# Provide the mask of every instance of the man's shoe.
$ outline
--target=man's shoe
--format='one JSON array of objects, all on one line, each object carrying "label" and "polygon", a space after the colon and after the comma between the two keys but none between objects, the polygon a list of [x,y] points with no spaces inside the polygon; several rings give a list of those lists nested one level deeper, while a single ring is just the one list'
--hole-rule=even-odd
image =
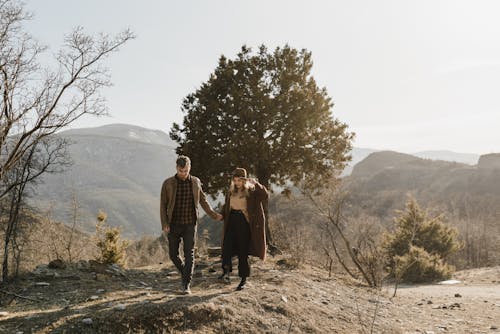
[{"label": "man's shoe", "polygon": [[246,284],[246,278],[242,278],[239,284],[236,289],[238,291],[240,291],[244,289]]},{"label": "man's shoe", "polygon": [[183,284],[183,288],[182,290],[183,294],[188,295],[189,295],[193,292],[191,292],[189,283],[185,283],[187,284]]}]

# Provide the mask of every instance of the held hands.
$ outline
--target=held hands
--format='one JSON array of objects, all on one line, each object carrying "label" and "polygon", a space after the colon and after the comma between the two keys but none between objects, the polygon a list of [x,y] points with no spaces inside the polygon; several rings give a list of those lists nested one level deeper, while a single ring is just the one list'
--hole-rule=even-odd
[{"label": "held hands", "polygon": [[170,229],[171,228],[167,225],[168,226],[165,226],[162,230],[164,234],[168,234]]},{"label": "held hands", "polygon": [[224,219],[222,214],[218,213],[216,213],[216,215],[215,220],[219,221],[223,221],[223,219]]}]

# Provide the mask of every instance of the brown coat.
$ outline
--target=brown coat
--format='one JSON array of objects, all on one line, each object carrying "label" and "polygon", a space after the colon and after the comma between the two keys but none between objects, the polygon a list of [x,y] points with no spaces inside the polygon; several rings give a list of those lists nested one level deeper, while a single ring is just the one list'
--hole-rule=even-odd
[{"label": "brown coat", "polygon": [[[173,176],[165,180],[162,186],[160,204],[160,213],[162,230],[172,223],[172,216],[175,204],[177,187],[177,179]],[[202,187],[200,179],[191,175],[192,186],[194,203],[197,220],[199,217],[199,212],[198,205],[200,203],[205,212],[216,220],[217,214],[211,207],[206,198],[206,196],[202,189]]]},{"label": "brown coat", "polygon": [[[249,217],[249,221],[251,237],[249,251],[249,255],[256,256],[263,260],[265,259],[266,251],[266,247],[265,226],[266,222],[263,207],[263,202],[268,200],[269,195],[267,189],[262,185],[256,182],[255,189],[250,191],[249,197],[247,199],[247,209]],[[222,208],[222,214],[224,218],[224,224],[222,242],[223,245],[224,236],[229,225],[230,202],[230,194],[226,193],[225,203]]]}]

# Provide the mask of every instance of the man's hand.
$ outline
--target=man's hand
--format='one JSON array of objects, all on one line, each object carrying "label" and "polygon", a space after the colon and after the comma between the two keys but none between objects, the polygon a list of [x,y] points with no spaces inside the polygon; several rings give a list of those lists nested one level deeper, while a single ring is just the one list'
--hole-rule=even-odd
[{"label": "man's hand", "polygon": [[215,219],[219,221],[223,221],[223,219],[224,219],[222,214],[218,213],[217,212],[216,217]]}]

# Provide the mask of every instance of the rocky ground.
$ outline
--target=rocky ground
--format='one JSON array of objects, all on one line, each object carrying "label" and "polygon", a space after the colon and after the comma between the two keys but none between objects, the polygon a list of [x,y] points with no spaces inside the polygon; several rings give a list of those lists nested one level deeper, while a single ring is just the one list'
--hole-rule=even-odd
[{"label": "rocky ground", "polygon": [[198,261],[191,295],[181,295],[180,290],[180,276],[169,266],[157,266],[129,269],[83,262],[62,268],[39,267],[36,271],[12,283],[2,285],[0,295],[0,333],[308,333],[500,333],[500,268],[489,268],[460,272],[454,277],[461,283],[446,285],[400,286],[394,299],[392,287],[376,290],[366,288],[343,276],[328,277],[328,272],[304,265],[298,268],[285,257],[273,257],[264,262],[253,262],[251,281],[244,291],[234,291],[239,279],[235,277],[230,285],[217,280],[220,263],[215,260],[207,259]]}]

